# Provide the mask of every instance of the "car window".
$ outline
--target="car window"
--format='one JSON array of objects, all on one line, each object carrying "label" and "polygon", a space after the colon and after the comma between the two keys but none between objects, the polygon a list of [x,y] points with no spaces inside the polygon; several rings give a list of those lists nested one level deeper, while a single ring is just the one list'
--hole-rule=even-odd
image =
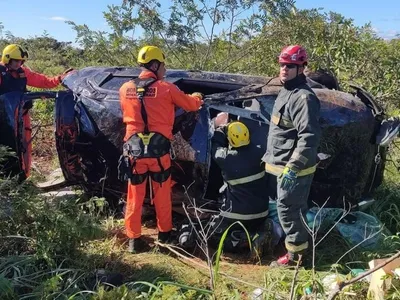
[{"label": "car window", "polygon": [[99,87],[105,89],[118,91],[121,86],[126,82],[134,78],[132,77],[124,77],[120,76],[116,77],[111,75],[100,83]]},{"label": "car window", "polygon": [[277,95],[268,95],[270,96],[265,96],[257,97],[258,102],[259,100],[260,105],[260,109],[263,116],[269,120],[272,113],[273,107],[274,104],[277,97]]},{"label": "car window", "polygon": [[[97,85],[101,88],[109,90],[113,90],[118,91],[121,86],[126,82],[132,79],[134,79],[138,77],[136,76],[114,76],[113,74],[109,73],[108,75],[104,76],[104,74],[99,74],[103,76],[102,77],[96,78],[94,78]],[[181,80],[181,78],[165,78],[164,81],[175,83]]]}]

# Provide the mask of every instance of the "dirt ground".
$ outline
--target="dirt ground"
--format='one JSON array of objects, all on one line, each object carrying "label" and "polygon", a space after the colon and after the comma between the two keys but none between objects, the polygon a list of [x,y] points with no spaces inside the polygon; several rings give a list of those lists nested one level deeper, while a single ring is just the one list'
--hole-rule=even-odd
[{"label": "dirt ground", "polygon": [[[207,261],[204,255],[198,249],[193,251],[189,254],[179,250],[175,247],[166,248],[160,247],[156,244],[158,232],[156,228],[156,222],[149,218],[143,222],[142,235],[145,241],[151,246],[151,250],[146,252],[140,253],[134,255],[126,254],[123,257],[123,262],[128,265],[146,269],[150,268],[150,266],[160,268],[169,274],[179,281],[180,279],[185,280],[185,284],[197,285],[201,282],[208,282],[209,271],[207,268]],[[235,254],[229,253],[225,253],[221,256],[220,269],[223,274],[221,277],[229,281],[233,279],[229,278],[232,277],[238,279],[231,281],[240,284],[239,280],[251,283],[258,286],[264,286],[264,273],[268,270],[268,266],[271,261],[272,257],[264,257],[259,260],[251,259],[248,252]],[[126,237],[122,229],[113,233],[117,236],[121,245],[126,243]],[[134,272],[127,270],[121,270],[126,278],[135,279],[137,275],[137,270]],[[254,289],[248,286],[246,288],[249,292]],[[176,254],[179,253],[185,255],[186,259],[182,256]],[[210,249],[213,254],[216,249]],[[159,264],[163,265],[161,268]]]},{"label": "dirt ground", "polygon": [[[49,155],[50,149],[42,149],[41,152],[35,151],[33,153],[33,167],[36,172],[40,174],[42,181],[49,180],[52,173],[58,166],[57,156]],[[251,258],[249,252],[242,253],[224,253],[221,258],[221,261],[229,263],[239,264],[244,268],[252,268],[256,265],[263,266],[268,265],[274,257],[272,254],[266,257],[258,258],[255,259]],[[155,243],[158,233],[156,225],[156,218],[153,206],[145,206],[144,208],[142,233],[145,240],[149,243],[152,248],[156,247]],[[174,212],[174,223],[175,227],[175,231],[185,217]],[[199,249],[195,249],[193,254],[198,257],[199,262],[205,262],[205,257]],[[125,243],[126,236],[123,231],[115,231],[114,234],[119,238],[121,243]],[[50,147],[51,140],[47,145]],[[210,250],[215,252],[215,248]],[[42,154],[46,153],[46,155]],[[278,253],[279,249],[277,249]]]},{"label": "dirt ground", "polygon": [[[210,279],[209,269],[207,267],[207,260],[202,252],[198,248],[188,254],[174,247],[171,248],[186,257],[180,256],[175,252],[156,244],[158,232],[156,225],[156,219],[154,211],[152,207],[148,207],[143,217],[143,222],[142,233],[143,237],[151,247],[150,251],[133,255],[125,252],[117,261],[109,261],[114,270],[123,274],[126,281],[132,281],[136,280],[151,281],[155,278],[164,276],[176,281],[195,286],[207,286]],[[242,286],[241,291],[245,290],[248,294],[257,286],[265,286],[265,273],[273,257],[272,255],[258,259],[251,258],[249,252],[245,252],[241,253],[223,253],[220,262],[221,280],[228,282],[236,287]],[[54,142],[50,137],[44,147],[39,149],[33,149],[32,165],[35,172],[40,175],[40,181],[49,180],[53,171],[59,167],[56,155]],[[110,235],[116,237],[119,245],[124,249],[126,247],[127,239],[122,226],[111,230]],[[175,214],[174,223],[179,224],[179,220],[183,217]],[[240,282],[241,281],[253,284],[253,286],[249,286]],[[110,259],[117,254],[110,252]],[[210,249],[213,254],[216,249]]]}]

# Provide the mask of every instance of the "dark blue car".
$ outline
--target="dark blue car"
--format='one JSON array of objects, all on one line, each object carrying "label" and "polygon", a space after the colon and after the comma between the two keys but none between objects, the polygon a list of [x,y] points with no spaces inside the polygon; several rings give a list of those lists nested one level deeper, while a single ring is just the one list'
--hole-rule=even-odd
[{"label": "dark blue car", "polygon": [[[0,121],[1,131],[0,144],[9,145],[17,154],[17,160],[7,162],[5,170],[24,179],[23,165],[30,155],[23,114],[29,109],[31,102],[44,96],[55,99],[55,132],[57,152],[65,180],[64,185],[81,185],[89,194],[105,196],[112,200],[123,197],[126,189],[125,184],[117,179],[117,163],[121,153],[125,127],[122,122],[118,91],[123,83],[138,76],[140,72],[139,68],[88,67],[71,74],[62,81],[67,90],[58,92],[20,93],[8,93],[0,97]],[[175,83],[185,93],[200,92],[206,94],[206,105],[198,112],[186,112],[180,109],[176,110],[173,147],[173,200],[177,210],[188,196],[196,199],[198,205],[218,206],[219,190],[223,184],[220,171],[210,157],[210,140],[213,128],[211,124],[212,118],[221,111],[229,112],[231,118],[244,118],[251,122],[258,122],[257,132],[252,132],[252,138],[257,138],[265,148],[267,139],[270,114],[281,85],[277,78],[197,71],[168,70],[165,80]],[[309,83],[321,101],[321,123],[323,135],[319,151],[320,161],[310,193],[310,200],[322,205],[329,197],[328,207],[343,207],[343,199],[355,207],[363,199],[369,197],[376,187],[382,182],[387,146],[382,140],[381,125],[384,120],[384,114],[371,95],[361,88],[355,87],[353,94],[329,89],[309,79]],[[247,104],[257,101],[261,110],[248,110]],[[390,137],[396,135],[399,127],[392,126]]]}]

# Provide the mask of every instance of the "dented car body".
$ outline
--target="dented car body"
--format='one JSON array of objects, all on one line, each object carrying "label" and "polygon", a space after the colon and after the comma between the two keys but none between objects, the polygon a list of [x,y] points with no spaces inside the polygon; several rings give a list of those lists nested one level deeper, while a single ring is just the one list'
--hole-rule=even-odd
[{"label": "dented car body", "polygon": [[[7,137],[2,136],[0,143],[8,145],[17,152],[20,164],[12,170],[16,173],[26,155],[26,143],[30,143],[24,136],[24,125],[19,116],[31,101],[44,97],[55,99],[55,133],[57,153],[65,180],[64,185],[80,185],[91,194],[118,198],[123,196],[127,185],[117,179],[117,163],[121,153],[125,130],[119,100],[118,90],[123,83],[139,75],[140,68],[118,68],[88,67],[73,73],[63,80],[66,91],[21,94],[11,93],[0,96],[1,132],[7,132]],[[281,87],[278,78],[198,71],[168,70],[165,79],[175,84],[186,93],[201,92],[206,95],[206,103],[198,112],[187,112],[176,108],[171,157],[172,155],[173,203],[177,208],[190,197],[196,199],[198,205],[218,207],[219,189],[223,184],[220,172],[210,157],[211,137],[213,132],[212,119],[220,112],[228,112],[232,119],[241,118],[250,124],[251,136],[259,141],[262,147],[266,147],[270,115],[277,95]],[[370,195],[382,182],[387,146],[380,146],[377,139],[384,116],[382,109],[376,104],[372,96],[361,88],[354,87],[354,94],[328,89],[314,81],[308,81],[321,102],[321,115],[320,122],[323,132],[319,153],[320,159],[310,193],[310,201],[321,204],[328,199],[328,207],[343,207],[343,200],[354,206]],[[261,110],[250,110],[245,107],[249,101],[258,101]]]}]

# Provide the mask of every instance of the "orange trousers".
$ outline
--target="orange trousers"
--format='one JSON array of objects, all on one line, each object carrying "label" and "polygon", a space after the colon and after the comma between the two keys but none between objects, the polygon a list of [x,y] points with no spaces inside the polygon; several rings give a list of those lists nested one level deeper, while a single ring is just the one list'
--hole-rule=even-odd
[{"label": "orange trousers", "polygon": [[[141,236],[141,224],[142,208],[146,192],[147,181],[151,180],[153,199],[155,207],[157,220],[157,227],[160,232],[167,232],[172,230],[172,213],[171,190],[171,176],[161,184],[152,180],[150,174],[143,183],[136,185],[128,183],[127,202],[125,216],[125,221],[126,233],[129,238],[137,238]],[[137,160],[134,170],[134,174],[143,174],[149,171],[154,173],[162,171],[156,158],[142,158]],[[165,170],[171,167],[171,161],[169,153],[160,158],[161,164]]]}]

